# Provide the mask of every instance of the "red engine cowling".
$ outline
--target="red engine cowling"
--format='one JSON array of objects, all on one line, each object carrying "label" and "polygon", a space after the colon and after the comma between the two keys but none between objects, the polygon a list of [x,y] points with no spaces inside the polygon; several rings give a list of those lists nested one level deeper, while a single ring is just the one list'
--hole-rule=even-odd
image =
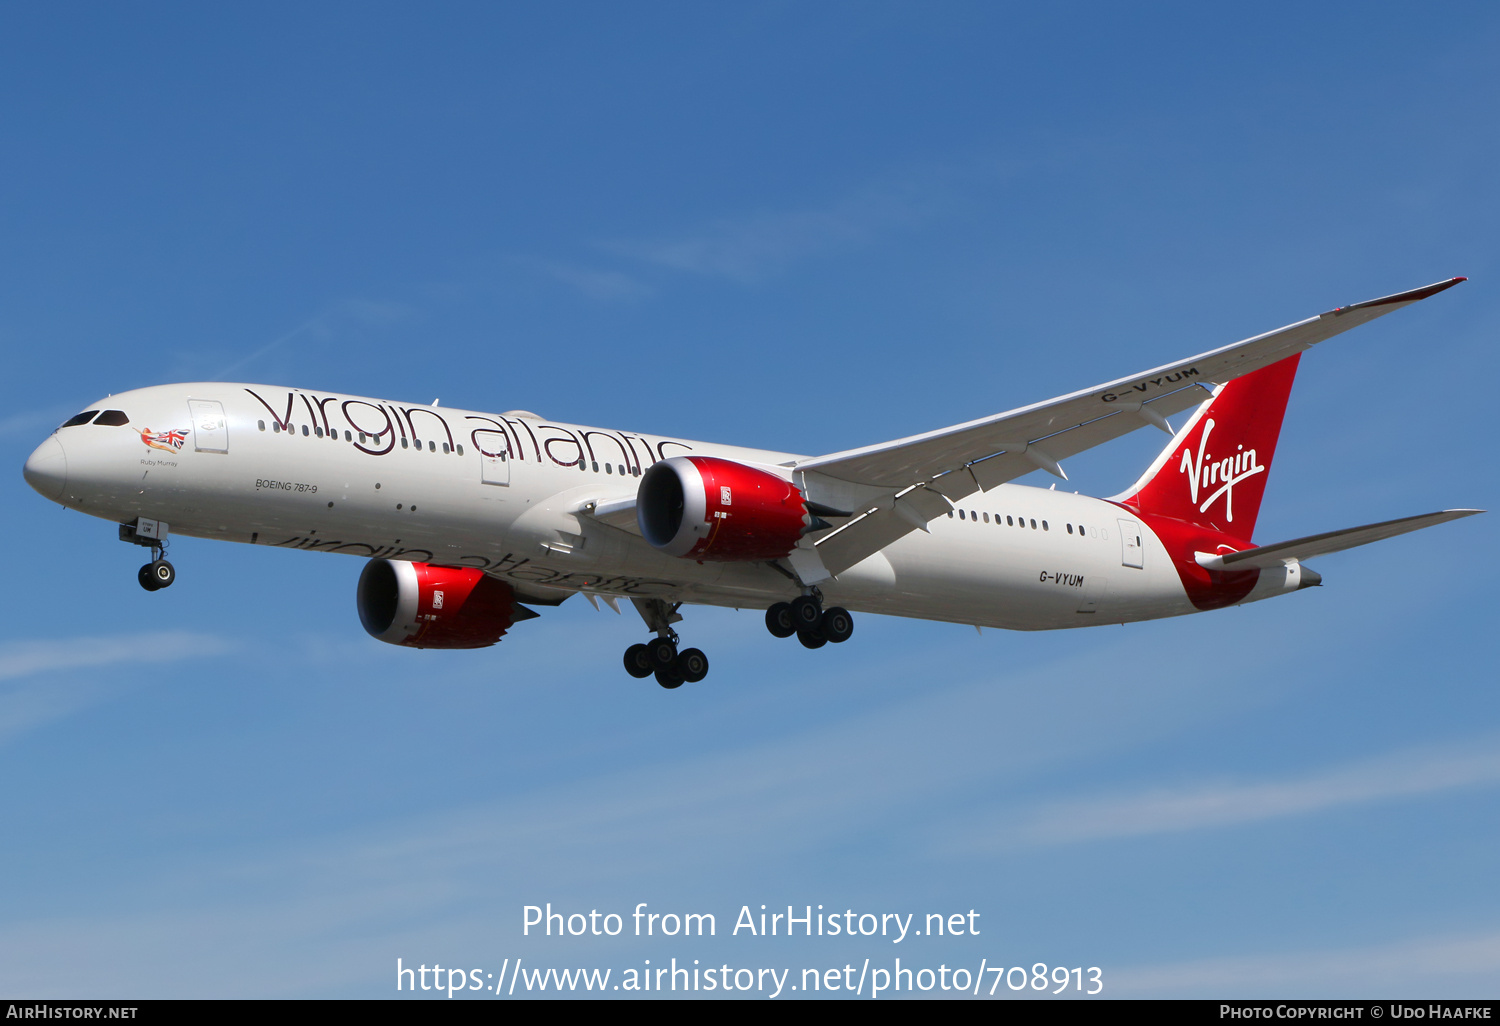
[{"label": "red engine cowling", "polygon": [[427,564],[373,558],[362,571],[357,590],[357,605],[361,621],[368,634],[386,643],[419,648],[460,649],[484,647],[497,643],[515,621],[537,615],[516,602],[510,586],[475,569],[431,566]]},{"label": "red engine cowling", "polygon": [[643,536],[651,545],[671,555],[707,561],[756,561],[785,557],[813,522],[801,493],[787,480],[759,469],[712,456],[671,457],[652,466],[643,476],[637,496],[637,520]]}]

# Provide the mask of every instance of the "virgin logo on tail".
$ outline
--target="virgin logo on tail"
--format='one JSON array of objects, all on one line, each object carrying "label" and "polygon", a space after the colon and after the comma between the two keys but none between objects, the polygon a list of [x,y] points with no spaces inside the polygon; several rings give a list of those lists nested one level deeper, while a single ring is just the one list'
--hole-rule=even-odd
[{"label": "virgin logo on tail", "polygon": [[1234,485],[1265,471],[1267,467],[1260,465],[1255,448],[1245,449],[1242,444],[1233,456],[1217,459],[1207,452],[1209,437],[1215,425],[1214,419],[1208,419],[1202,429],[1196,461],[1189,448],[1185,447],[1181,455],[1180,472],[1188,475],[1189,492],[1192,503],[1198,504],[1199,494],[1218,484],[1197,509],[1202,514],[1220,497],[1224,497],[1226,522],[1234,521],[1232,499]]}]

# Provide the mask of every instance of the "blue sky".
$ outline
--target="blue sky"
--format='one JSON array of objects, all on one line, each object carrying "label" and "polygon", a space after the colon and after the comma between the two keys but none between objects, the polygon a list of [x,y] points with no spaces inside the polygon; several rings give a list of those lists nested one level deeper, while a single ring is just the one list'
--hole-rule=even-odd
[{"label": "blue sky", "polygon": [[[1304,359],[1257,533],[1264,542],[1451,506],[1492,507],[1500,101],[1500,16],[1491,5],[1260,5],[740,4],[381,5],[8,6],[0,24],[0,321],[14,567],[0,637],[0,993],[15,996],[391,996],[396,961],[498,971],[503,959],[620,969],[669,960],[799,969],[872,963],[1101,966],[1110,996],[1493,996],[1500,984],[1500,700],[1492,655],[1498,570],[1490,515],[1315,561],[1326,587],[1250,607],[1159,623],[1031,635],[862,616],[851,643],[811,653],[767,635],[757,613],[691,609],[683,634],[714,660],[709,681],[671,693],[623,676],[619,651],[644,635],[638,622],[570,600],[480,653],[404,652],[365,637],[352,606],[359,561],[178,539],[176,586],[148,596],[111,525],[48,504],[21,481],[21,462],[54,425],[102,394],[176,380],[251,380],[497,410],[813,454],[871,443],[1028,403],[1239,339],[1339,305],[1466,274],[1463,286],[1321,346]],[[981,936],[887,940],[726,936],[741,905],[906,913],[980,911]],[[521,907],[548,902],[564,910],[714,912],[720,935],[704,941],[521,937]],[[1161,437],[1147,430],[1068,463],[1075,488],[1110,495],[1135,479]]]}]

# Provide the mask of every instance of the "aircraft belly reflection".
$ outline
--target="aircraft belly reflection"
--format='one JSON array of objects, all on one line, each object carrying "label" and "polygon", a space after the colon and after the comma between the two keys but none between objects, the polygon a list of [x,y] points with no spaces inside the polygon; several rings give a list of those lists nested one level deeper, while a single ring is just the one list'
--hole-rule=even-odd
[{"label": "aircraft belly reflection", "polygon": [[[1055,629],[1180,615],[1287,594],[1322,581],[1302,560],[1472,514],[1476,510],[1450,510],[1260,546],[1251,541],[1301,352],[1329,337],[1458,284],[1450,281],[1336,310],[1236,344],[1044,403],[891,442],[814,457],[549,421],[525,410],[496,414],[267,385],[212,382],[157,386],[109,396],[62,424],[26,461],[24,478],[43,497],[118,524],[120,538],[153,552],[137,576],[147,591],[162,590],[176,579],[165,550],[174,534],[361,556],[369,560],[355,596],[361,623],[380,641],[426,649],[494,645],[511,626],[577,593],[614,607],[629,598],[653,639],[624,653],[626,672],[674,688],[707,675],[707,657],[697,649],[679,650],[680,609],[687,604],[764,608],[769,632],[814,649],[851,638],[854,610],[1021,630]],[[1011,483],[1039,468],[1064,479],[1063,459],[1141,427],[1164,429],[1171,440],[1133,487],[1107,500]]]}]

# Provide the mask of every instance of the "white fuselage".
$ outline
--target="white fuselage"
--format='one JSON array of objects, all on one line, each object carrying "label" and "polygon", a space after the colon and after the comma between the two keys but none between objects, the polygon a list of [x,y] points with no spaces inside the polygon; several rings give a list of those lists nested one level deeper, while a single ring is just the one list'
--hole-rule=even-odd
[{"label": "white fuselage", "polygon": [[[582,512],[588,504],[632,498],[645,468],[674,454],[714,456],[784,473],[792,454],[554,423],[521,412],[498,415],[270,386],[206,383],[155,387],[114,395],[97,406],[127,414],[127,425],[62,427],[47,444],[60,444],[66,470],[55,499],[72,508],[121,523],[144,517],[169,523],[170,533],[256,544],[481,568],[540,600],[581,592],[759,609],[799,594],[796,583],[768,564],[699,562],[660,553],[628,526],[612,526]],[[854,610],[1014,629],[1048,629],[1156,618],[1195,611],[1162,543],[1142,521],[1116,502],[1008,483],[962,500],[961,515],[942,516],[819,586],[829,602]],[[1279,573],[1265,573],[1246,602],[1294,589]]]}]

